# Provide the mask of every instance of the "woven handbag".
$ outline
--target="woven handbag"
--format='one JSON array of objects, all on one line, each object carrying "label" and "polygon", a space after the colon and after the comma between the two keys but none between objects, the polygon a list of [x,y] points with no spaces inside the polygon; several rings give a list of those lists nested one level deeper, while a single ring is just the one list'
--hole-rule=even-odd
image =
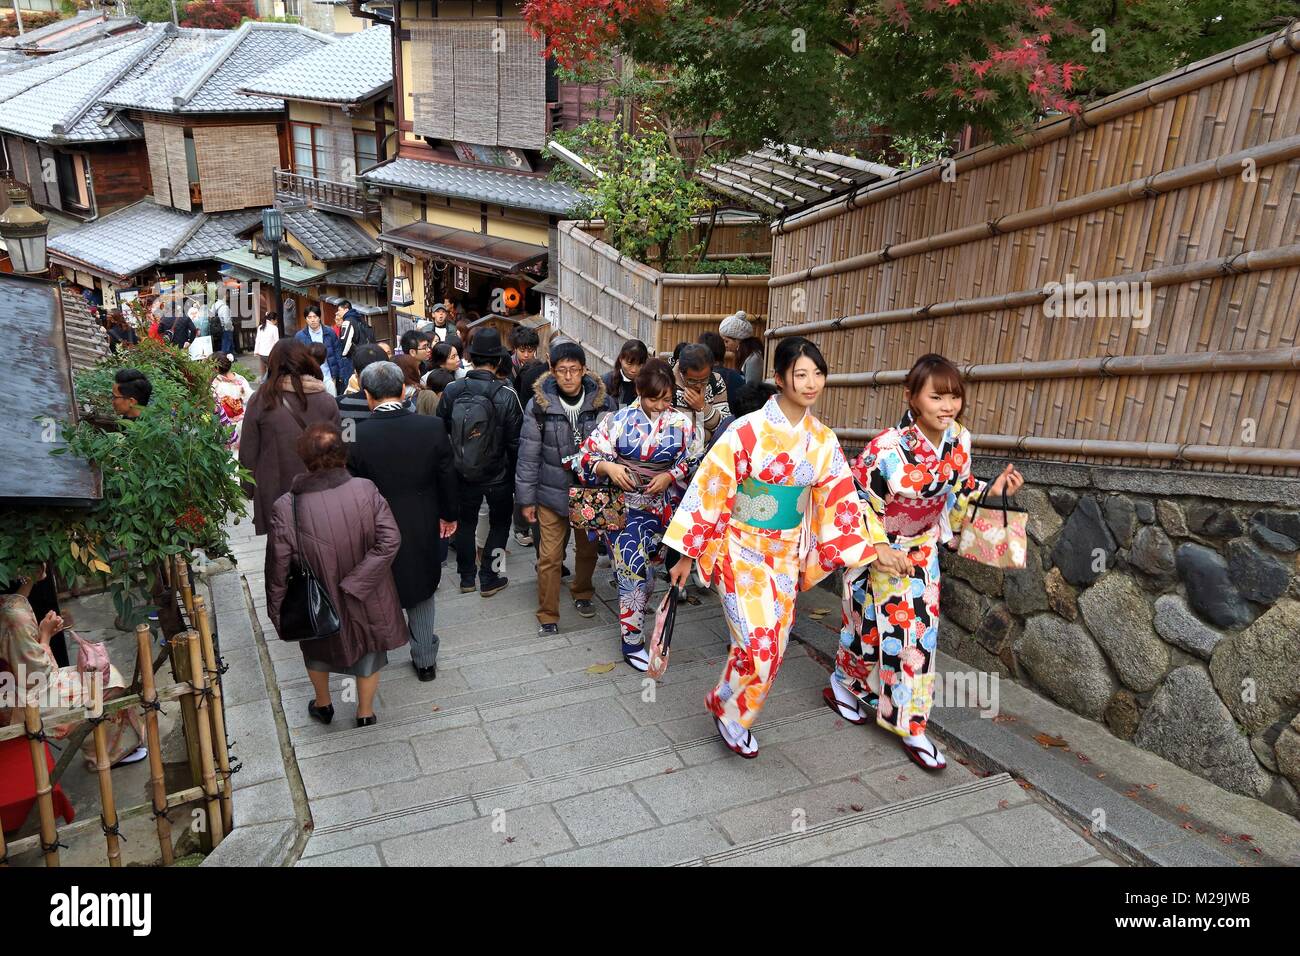
[{"label": "woven handbag", "polygon": [[1004,491],[1001,506],[990,506],[985,503],[990,485],[981,493],[963,527],[957,550],[959,555],[982,564],[1003,569],[1024,569],[1027,561],[1027,522],[1028,514],[1025,510],[1009,506]]},{"label": "woven handbag", "polygon": [[623,491],[617,487],[606,485],[595,487],[575,486],[569,488],[569,515],[571,527],[587,531],[608,532],[624,529],[626,522],[626,505]]}]

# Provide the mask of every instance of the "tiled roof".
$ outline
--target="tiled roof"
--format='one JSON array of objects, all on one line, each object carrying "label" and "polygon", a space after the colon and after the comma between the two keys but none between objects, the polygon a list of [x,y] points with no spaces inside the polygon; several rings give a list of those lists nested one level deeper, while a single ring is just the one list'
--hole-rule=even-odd
[{"label": "tiled roof", "polygon": [[0,130],[43,141],[89,142],[139,138],[139,128],[97,101],[100,94],[134,69],[162,43],[163,31],[157,28],[136,31],[57,54],[29,59],[28,63],[0,76]]},{"label": "tiled roof", "polygon": [[152,199],[145,199],[51,239],[48,244],[51,255],[73,259],[108,275],[126,277],[150,268],[216,258],[217,254],[240,244],[237,234],[260,220],[260,208],[212,213],[185,212],[157,205]]},{"label": "tiled roof", "polygon": [[169,264],[216,258],[217,254],[238,244],[237,233],[260,221],[262,209],[246,209],[205,214],[197,226],[176,251],[165,258],[163,264]]},{"label": "tiled roof", "polygon": [[372,286],[382,288],[387,286],[387,277],[383,262],[378,259],[371,259],[352,263],[329,273],[324,280],[329,283],[346,286]]},{"label": "tiled roof", "polygon": [[27,30],[20,35],[0,39],[0,49],[15,49],[21,46],[30,47],[39,46],[45,38],[84,24],[101,21],[104,17],[103,11],[88,10],[79,12],[72,17],[58,20],[39,28]]},{"label": "tiled roof", "polygon": [[377,24],[346,36],[327,47],[316,50],[259,75],[243,85],[242,89],[262,95],[330,103],[362,103],[374,97],[393,83],[391,34],[389,26]]},{"label": "tiled roof", "polygon": [[77,30],[69,35],[50,39],[46,41],[33,43],[29,39],[30,31],[21,38],[24,42],[18,43],[18,48],[27,49],[40,53],[52,53],[75,48],[104,38],[139,29],[143,26],[138,18],[132,16],[119,18],[112,17]]},{"label": "tiled roof", "polygon": [[188,213],[156,205],[151,199],[144,199],[49,241],[48,246],[51,256],[55,258],[62,256],[84,264],[95,270],[112,276],[127,277],[158,264],[162,249],[179,244],[201,213]]},{"label": "tiled roof", "polygon": [[325,262],[370,257],[379,253],[379,242],[347,217],[313,209],[298,211],[284,211],[283,216],[284,228],[304,243],[315,257]]},{"label": "tiled roof", "polygon": [[91,314],[86,299],[68,286],[61,286],[60,291],[63,307],[64,328],[68,354],[74,375],[91,367],[108,353],[108,338],[103,329]]},{"label": "tiled roof", "polygon": [[713,189],[767,214],[783,215],[889,176],[898,172],[890,167],[835,153],[818,151],[788,145],[783,147],[769,146],[698,171],[697,176]]},{"label": "tiled roof", "polygon": [[208,44],[161,69],[152,69],[142,76],[121,84],[102,98],[103,102],[119,107],[166,113],[263,112],[282,110],[283,103],[272,98],[248,96],[235,91],[269,64],[278,64],[324,47],[332,41],[329,37],[292,24],[248,21],[235,31],[187,31],[213,34],[220,42]]},{"label": "tiled roof", "polygon": [[399,158],[367,170],[360,178],[372,184],[559,215],[567,215],[581,200],[581,194],[564,184],[536,176],[529,176],[492,169],[405,158]]}]

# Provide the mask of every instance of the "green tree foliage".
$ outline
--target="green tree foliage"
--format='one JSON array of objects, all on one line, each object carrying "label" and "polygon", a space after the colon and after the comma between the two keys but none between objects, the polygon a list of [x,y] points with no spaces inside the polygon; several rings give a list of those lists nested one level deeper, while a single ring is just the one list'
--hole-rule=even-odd
[{"label": "green tree foliage", "polygon": [[129,0],[127,5],[130,14],[145,22],[172,22],[172,8],[169,0]]},{"label": "green tree foliage", "polygon": [[[215,373],[211,361],[192,362],[182,350],[144,337],[139,346],[120,349],[77,377],[77,393],[89,410],[77,423],[63,425],[64,445],[51,452],[81,457],[100,467],[104,499],[90,509],[9,507],[0,512],[0,582],[8,581],[40,562],[48,562],[65,581],[100,576],[110,581],[119,613],[126,620],[139,615],[140,605],[133,606],[128,594],[142,572],[148,577],[167,558],[201,549],[211,557],[228,553],[225,518],[248,513],[239,481],[252,479],[235,461],[225,443],[229,433],[216,414],[210,384]],[[139,368],[154,385],[150,403],[134,422],[113,418],[111,392],[115,371],[126,367]]]},{"label": "green tree foliage", "polygon": [[702,186],[690,176],[686,164],[670,150],[669,136],[649,124],[634,133],[625,132],[618,123],[591,122],[571,133],[559,135],[562,144],[575,151],[603,174],[595,182],[575,182],[585,197],[575,216],[601,219],[605,222],[604,240],[629,257],[668,272],[698,251],[682,248],[681,239],[692,231],[691,217],[708,211],[711,201]]}]

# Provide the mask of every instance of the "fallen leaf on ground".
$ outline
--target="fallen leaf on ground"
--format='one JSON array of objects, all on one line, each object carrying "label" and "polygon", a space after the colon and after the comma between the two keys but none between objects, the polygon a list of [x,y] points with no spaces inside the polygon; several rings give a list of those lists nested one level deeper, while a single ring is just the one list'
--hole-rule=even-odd
[{"label": "fallen leaf on ground", "polygon": [[1257,854],[1262,855],[1262,849],[1257,846],[1251,846],[1251,851]]},{"label": "fallen leaf on ground", "polygon": [[1157,789],[1158,784],[1152,783],[1144,784],[1143,783],[1143,787],[1148,790],[1152,790]]},{"label": "fallen leaf on ground", "polygon": [[1239,840],[1247,842],[1253,841],[1253,836],[1248,834],[1242,834],[1238,836]]},{"label": "fallen leaf on ground", "polygon": [[1136,799],[1139,793],[1138,788],[1135,787],[1127,791],[1126,791],[1124,795],[1132,799]]},{"label": "fallen leaf on ground", "polygon": [[1182,828],[1190,830],[1194,830],[1195,829],[1192,823],[1188,822],[1181,823]]},{"label": "fallen leaf on ground", "polygon": [[999,713],[992,718],[994,723],[1007,723],[1014,722],[1018,719],[1012,715]]},{"label": "fallen leaf on ground", "polygon": [[1030,791],[1035,789],[1032,784],[1024,780],[1020,779],[1016,779],[1016,782],[1023,790]]},{"label": "fallen leaf on ground", "polygon": [[1081,762],[1088,763],[1090,762],[1090,758],[1089,758],[1084,754],[1076,751],[1076,755]]},{"label": "fallen leaf on ground", "polygon": [[864,809],[863,805],[857,804],[850,804],[851,809],[855,812],[860,812]]},{"label": "fallen leaf on ground", "polygon": [[1190,808],[1185,804],[1178,804],[1175,809],[1179,812],[1186,814],[1190,813]]},{"label": "fallen leaf on ground", "polygon": [[1044,733],[1039,733],[1033,738],[1045,748],[1057,747],[1062,748],[1068,748],[1068,742],[1063,738]]},{"label": "fallen leaf on ground", "polygon": [[896,778],[898,782],[905,782],[909,779],[907,775],[900,773]]},{"label": "fallen leaf on ground", "polygon": [[433,705],[431,709],[431,712],[436,712],[440,711],[440,706],[438,705]]},{"label": "fallen leaf on ground", "polygon": [[665,769],[664,772],[666,774],[671,774],[675,772],[676,768],[671,767]]},{"label": "fallen leaf on ground", "polygon": [[511,843],[515,842],[515,837],[511,836],[507,836],[505,839],[506,844],[507,843]]},{"label": "fallen leaf on ground", "polygon": [[1108,775],[1104,772],[1100,772],[1096,775],[1098,779],[1103,779]]},{"label": "fallen leaf on ground", "polygon": [[997,805],[999,809],[1007,809],[1009,806],[1009,801],[1005,799],[999,801]]},{"label": "fallen leaf on ground", "polygon": [[1232,845],[1233,841],[1231,837],[1227,834],[1221,833],[1218,836],[1219,841],[1225,845]]},{"label": "fallen leaf on ground", "polygon": [[616,667],[616,663],[603,663],[592,665],[585,669],[585,673],[595,675],[605,674],[610,672]]}]

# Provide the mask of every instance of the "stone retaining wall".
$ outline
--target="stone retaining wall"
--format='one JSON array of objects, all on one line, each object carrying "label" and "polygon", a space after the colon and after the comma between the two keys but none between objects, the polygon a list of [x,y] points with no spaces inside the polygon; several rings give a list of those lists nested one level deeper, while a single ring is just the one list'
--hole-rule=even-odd
[{"label": "stone retaining wall", "polygon": [[[1292,481],[1237,497],[1234,481],[1195,482],[1196,494],[1167,496],[1170,473],[1151,474],[1148,482],[1137,469],[1090,469],[1059,484],[1060,475],[1023,466],[1028,483],[1016,499],[1030,514],[1028,567],[1022,571],[1004,572],[943,554],[940,647],[969,664],[1019,680],[1083,716],[1105,723],[1111,732],[1221,786],[1300,816],[1300,578],[1300,515]],[[1151,488],[1148,495],[1128,488]]]}]

